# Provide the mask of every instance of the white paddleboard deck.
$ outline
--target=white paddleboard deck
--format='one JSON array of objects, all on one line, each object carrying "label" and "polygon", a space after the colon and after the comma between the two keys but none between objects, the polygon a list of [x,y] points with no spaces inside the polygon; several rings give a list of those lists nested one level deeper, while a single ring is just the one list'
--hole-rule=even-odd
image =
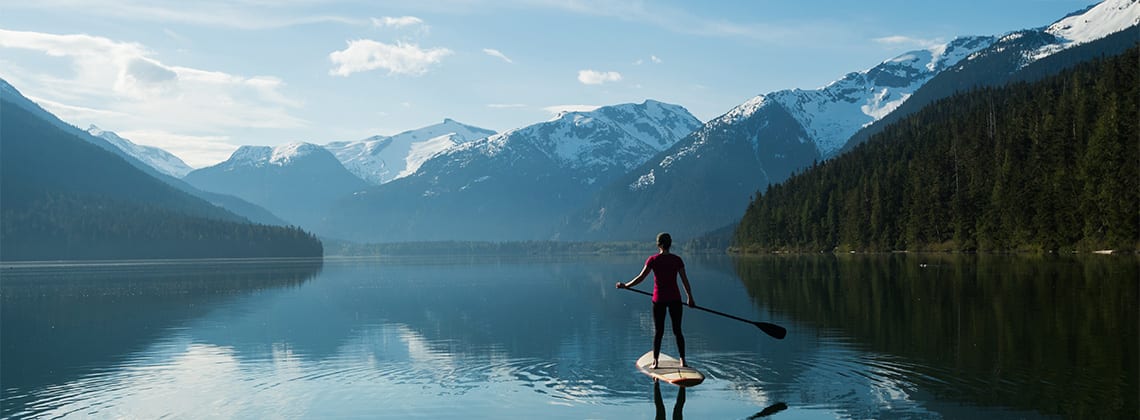
[{"label": "white paddleboard deck", "polygon": [[652,378],[680,386],[694,386],[700,384],[705,378],[703,374],[697,369],[690,367],[682,367],[679,360],[663,353],[659,355],[657,368],[651,368],[653,361],[653,355],[651,350],[639,358],[636,362],[638,370]]}]

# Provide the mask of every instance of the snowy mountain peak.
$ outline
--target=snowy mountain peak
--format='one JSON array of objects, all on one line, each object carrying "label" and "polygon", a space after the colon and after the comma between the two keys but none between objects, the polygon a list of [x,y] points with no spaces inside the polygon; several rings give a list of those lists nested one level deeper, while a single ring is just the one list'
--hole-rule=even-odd
[{"label": "snowy mountain peak", "polygon": [[92,135],[96,136],[100,136],[105,132],[97,126],[93,124],[91,124],[86,131]]},{"label": "snowy mountain peak", "polygon": [[273,148],[269,146],[242,146],[233,152],[228,160],[220,164],[231,167],[244,166],[251,166],[258,167],[266,165],[273,153]]},{"label": "snowy mountain peak", "polygon": [[345,141],[328,143],[323,147],[332,152],[349,171],[373,185],[379,185],[414,173],[425,160],[438,153],[451,147],[495,134],[494,131],[468,125],[446,117],[441,123],[403,132],[392,136],[374,136],[358,141]]},{"label": "snowy mountain peak", "polygon": [[948,43],[921,50],[910,51],[891,58],[865,71],[850,73],[820,89],[812,90],[785,90],[754,98],[720,118],[726,122],[746,118],[770,100],[783,106],[804,128],[822,156],[829,156],[838,151],[857,130],[878,120],[898,107],[933,76],[994,43],[995,37],[961,37]]},{"label": "snowy mountain peak", "polygon": [[763,95],[758,95],[735,107],[717,119],[716,122],[720,124],[731,124],[749,117],[767,104],[767,98]]},{"label": "snowy mountain peak", "polygon": [[228,160],[218,165],[230,168],[245,167],[263,167],[268,165],[279,166],[286,166],[294,163],[308,156],[326,151],[320,146],[301,142],[295,142],[277,146],[241,146],[232,154]]},{"label": "snowy mountain peak", "polygon": [[268,162],[273,165],[284,166],[299,159],[314,153],[319,153],[323,148],[313,144],[301,142],[296,142],[278,146],[273,148],[270,156]]},{"label": "snowy mountain peak", "polygon": [[500,156],[517,156],[538,153],[560,168],[571,172],[575,178],[587,183],[593,183],[613,174],[623,172],[643,163],[655,154],[668,148],[701,126],[700,122],[683,107],[650,100],[638,104],[634,103],[605,106],[588,111],[564,111],[555,119],[512,130],[458,147],[439,158],[457,161],[460,168],[475,160],[496,159]]},{"label": "snowy mountain peak", "polygon": [[1096,40],[1140,23],[1140,0],[1106,0],[1081,12],[1079,12],[1065,17],[1046,28],[1045,32],[1049,33],[1074,45]]},{"label": "snowy mountain peak", "polygon": [[147,165],[159,171],[177,178],[183,177],[193,169],[178,157],[160,148],[136,144],[112,131],[104,130],[95,125],[90,125],[86,131],[91,135],[105,140],[129,155],[133,156]]}]

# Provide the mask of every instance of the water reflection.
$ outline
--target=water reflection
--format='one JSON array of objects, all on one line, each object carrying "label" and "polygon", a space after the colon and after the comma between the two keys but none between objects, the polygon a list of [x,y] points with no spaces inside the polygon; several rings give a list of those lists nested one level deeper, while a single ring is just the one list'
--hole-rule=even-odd
[{"label": "water reflection", "polygon": [[297,287],[320,272],[322,260],[303,260],[182,262],[13,264],[4,267],[0,287],[0,344],[3,356],[0,371],[4,395],[0,413],[21,413],[32,398],[27,394],[34,390],[69,383],[87,375],[131,363],[128,357],[174,329],[184,328],[186,323],[237,297],[277,288]]},{"label": "water reflection", "polygon": [[949,417],[964,415],[961,408],[954,409],[938,402],[943,399],[965,400],[981,406],[1010,407],[1080,418],[1128,417],[1137,413],[1137,369],[1138,258],[1093,256],[1086,258],[939,255],[895,255],[861,256],[783,256],[741,259],[736,266],[754,302],[822,331],[835,330],[854,339],[857,352],[846,357],[825,357],[832,366],[821,366],[804,358],[798,361],[831,373],[867,371],[891,395],[908,395],[929,401],[922,405]]},{"label": "water reflection", "polygon": [[[653,397],[655,405],[655,420],[666,420],[666,409],[662,395],[660,382],[655,380],[653,383]],[[683,410],[686,398],[686,387],[678,387],[676,398],[672,411],[672,420],[683,420]]]},{"label": "water reflection", "polygon": [[[970,261],[893,257],[810,257],[749,259],[687,258],[695,295],[703,305],[751,319],[773,322],[789,328],[786,340],[773,340],[753,326],[697,311],[685,313],[687,352],[708,379],[692,390],[655,386],[632,365],[650,346],[652,322],[648,298],[612,287],[614,281],[637,274],[640,258],[508,259],[483,258],[334,261],[315,266],[178,267],[168,270],[123,267],[60,271],[53,268],[26,269],[13,282],[5,271],[3,294],[3,411],[0,416],[159,418],[163,416],[261,418],[383,417],[388,418],[648,418],[660,413],[697,418],[823,418],[1040,417],[1042,413],[1062,413],[1008,394],[980,395],[1008,386],[1054,396],[1053,385],[1032,384],[1059,372],[1097,377],[1101,371],[1077,372],[1100,362],[1135,377],[1135,366],[1108,353],[1098,360],[1076,348],[1069,363],[1048,355],[1018,355],[1029,361],[995,360],[994,344],[1016,353],[1046,352],[1034,344],[1010,343],[1034,335],[1060,340],[1083,328],[1101,328],[1089,336],[1114,335],[1121,355],[1137,353],[1118,337],[1137,337],[1124,321],[1136,318],[1136,291],[1101,278],[1136,277],[1136,263],[1089,267],[1037,262],[1030,269]],[[1013,312],[1033,309],[1038,319],[1066,332],[1006,331],[1029,319]],[[1075,397],[1103,401],[1105,392],[1097,391]],[[1096,307],[1109,295],[1122,307]],[[1105,311],[1094,321],[1070,315]],[[1057,367],[1039,367],[1043,362],[1068,363]],[[1097,381],[1072,387],[1109,386]],[[676,351],[667,340],[663,352]]]}]

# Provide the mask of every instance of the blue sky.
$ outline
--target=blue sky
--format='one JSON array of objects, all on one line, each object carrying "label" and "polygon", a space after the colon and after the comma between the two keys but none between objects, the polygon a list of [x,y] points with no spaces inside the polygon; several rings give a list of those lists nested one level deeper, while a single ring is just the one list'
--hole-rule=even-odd
[{"label": "blue sky", "polygon": [[92,123],[139,143],[163,147],[196,167],[218,163],[240,145],[274,145],[297,141],[319,143],[393,134],[451,119],[501,132],[548,119],[558,110],[656,99],[684,106],[704,122],[756,95],[787,88],[817,88],[849,72],[863,70],[899,54],[965,35],[992,35],[1046,25],[1090,4],[1092,0],[908,1],[739,1],[519,0],[363,1],[308,0],[162,1],[110,0],[1,0],[0,12],[0,76],[65,120],[83,128]]}]

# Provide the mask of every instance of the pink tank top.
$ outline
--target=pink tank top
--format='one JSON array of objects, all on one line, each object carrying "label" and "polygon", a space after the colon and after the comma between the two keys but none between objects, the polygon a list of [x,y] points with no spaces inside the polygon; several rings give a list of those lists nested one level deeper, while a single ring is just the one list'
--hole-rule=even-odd
[{"label": "pink tank top", "polygon": [[681,294],[678,286],[677,277],[678,273],[684,266],[682,259],[678,256],[674,254],[657,254],[648,258],[645,265],[651,269],[654,275],[654,288],[652,301],[666,303],[681,301]]}]

